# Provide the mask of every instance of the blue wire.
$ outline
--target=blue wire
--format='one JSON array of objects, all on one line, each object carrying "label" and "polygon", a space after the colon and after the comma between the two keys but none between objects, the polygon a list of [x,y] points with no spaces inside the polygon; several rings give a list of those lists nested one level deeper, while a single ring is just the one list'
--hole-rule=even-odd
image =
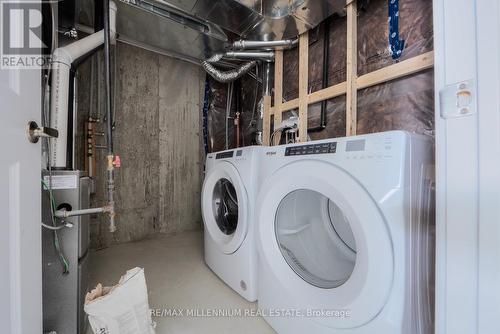
[{"label": "blue wire", "polygon": [[389,26],[389,40],[391,55],[394,60],[396,60],[400,58],[405,47],[405,40],[400,39],[399,32],[399,0],[388,0],[389,2],[388,6],[389,10],[389,20],[388,18]]}]

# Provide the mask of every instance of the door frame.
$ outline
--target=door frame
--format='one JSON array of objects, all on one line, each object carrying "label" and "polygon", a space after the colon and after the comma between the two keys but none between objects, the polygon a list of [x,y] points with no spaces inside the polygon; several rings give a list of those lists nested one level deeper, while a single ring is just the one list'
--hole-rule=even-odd
[{"label": "door frame", "polygon": [[[437,232],[436,259],[436,334],[486,334],[498,332],[498,315],[500,311],[500,231],[500,99],[500,6],[498,1],[444,0],[434,0],[436,128],[436,181]],[[444,91],[464,82],[468,83],[472,91],[470,108],[465,115],[447,115],[448,106]]]}]

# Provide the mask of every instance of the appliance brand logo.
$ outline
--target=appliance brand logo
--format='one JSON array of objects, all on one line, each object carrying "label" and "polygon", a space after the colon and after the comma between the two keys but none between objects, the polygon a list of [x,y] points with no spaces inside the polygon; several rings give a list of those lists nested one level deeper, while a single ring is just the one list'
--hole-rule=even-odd
[{"label": "appliance brand logo", "polygon": [[48,66],[49,57],[43,55],[42,50],[48,48],[42,41],[42,14],[40,2],[30,1],[8,1],[2,0],[0,8],[0,33],[1,39],[0,43],[1,55],[0,69],[38,69]]},{"label": "appliance brand logo", "polygon": [[270,151],[266,152],[266,155],[269,156],[273,156],[277,154],[277,152],[275,151]]}]

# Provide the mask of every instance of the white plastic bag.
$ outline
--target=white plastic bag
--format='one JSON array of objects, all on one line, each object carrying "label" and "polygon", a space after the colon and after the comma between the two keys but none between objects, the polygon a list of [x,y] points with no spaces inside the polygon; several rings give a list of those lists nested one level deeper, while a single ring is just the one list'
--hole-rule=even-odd
[{"label": "white plastic bag", "polygon": [[95,334],[155,334],[154,328],[149,307],[147,289],[143,268],[135,268],[127,271],[121,278],[118,284],[112,287],[104,287],[100,284],[86,296],[84,310],[88,314],[91,327]]}]

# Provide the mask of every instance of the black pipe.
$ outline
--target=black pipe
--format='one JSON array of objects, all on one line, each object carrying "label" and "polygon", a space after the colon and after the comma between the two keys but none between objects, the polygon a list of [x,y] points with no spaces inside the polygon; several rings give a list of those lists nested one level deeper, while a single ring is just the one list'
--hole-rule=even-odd
[{"label": "black pipe", "polygon": [[111,77],[110,54],[110,33],[109,4],[109,0],[104,0],[103,3],[104,32],[104,49],[105,71],[105,78],[106,100],[106,111],[107,141],[107,145],[108,155],[113,155],[112,123],[113,125],[112,114],[111,84]]},{"label": "black pipe", "polygon": [[[330,30],[330,24],[331,18],[327,18],[325,21],[324,31],[323,56],[323,68],[322,85],[322,89],[328,88],[329,72],[329,52]],[[316,127],[308,129],[308,132],[320,132],[326,129],[327,123],[327,118],[326,114],[327,110],[327,100],[322,100],[321,104],[320,125]]]}]

